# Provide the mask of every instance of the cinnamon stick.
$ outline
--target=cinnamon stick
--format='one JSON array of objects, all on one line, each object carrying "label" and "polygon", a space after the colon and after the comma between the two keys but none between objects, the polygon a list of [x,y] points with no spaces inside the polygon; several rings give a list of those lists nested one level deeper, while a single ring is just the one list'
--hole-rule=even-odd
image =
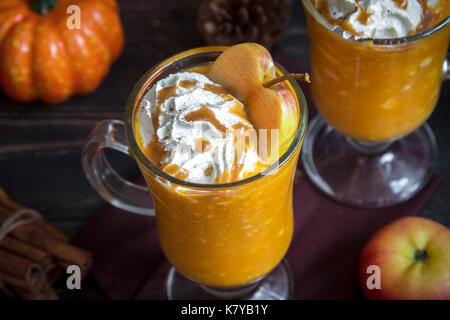
[{"label": "cinnamon stick", "polygon": [[[3,212],[7,214],[11,214],[19,210],[25,208],[10,199],[6,192],[0,186],[0,206]],[[47,233],[56,239],[67,242],[70,239],[66,235],[43,220],[38,222],[38,225]]]},{"label": "cinnamon stick", "polygon": [[[89,270],[92,264],[92,255],[91,253],[77,247],[71,245],[66,242],[54,239],[42,230],[36,227],[35,223],[19,225],[18,227],[11,231],[10,235],[15,238],[20,240],[47,252],[58,259],[70,262],[79,265],[81,269]],[[4,217],[0,215],[0,224],[4,221]]]},{"label": "cinnamon stick", "polygon": [[20,285],[21,287],[26,286],[30,290],[35,290],[39,289],[46,280],[42,267],[36,263],[15,254],[7,251],[3,249],[0,249],[0,273],[7,276],[3,280],[7,283],[7,281],[13,282],[10,284],[14,284],[18,285],[18,281],[22,280],[24,282]]},{"label": "cinnamon stick", "polygon": [[3,240],[1,240],[0,245],[3,248],[9,251],[17,254],[41,265],[46,273],[50,271],[54,266],[51,255],[47,252],[43,251],[24,242],[20,240],[15,239],[10,236],[5,236]]},{"label": "cinnamon stick", "polygon": [[50,285],[46,284],[36,291],[32,291],[26,290],[19,288],[15,288],[14,290],[17,295],[21,298],[27,300],[57,300],[60,298],[59,297],[51,287]]},{"label": "cinnamon stick", "polygon": [[1,281],[5,284],[9,285],[11,287],[15,290],[19,290],[30,291],[35,292],[39,290],[39,287],[42,283],[36,281],[31,283],[26,281],[27,280],[23,279],[17,277],[2,273],[0,273],[0,281]]},{"label": "cinnamon stick", "polygon": [[57,260],[64,261],[69,263],[69,265],[73,264],[78,265],[81,269],[86,271],[90,270],[93,261],[91,253],[87,251],[64,242],[56,241],[48,245],[48,250],[53,256],[57,258]]},{"label": "cinnamon stick", "polygon": [[50,270],[47,274],[47,280],[49,284],[49,285],[53,285],[63,274],[65,274],[66,269],[64,268],[63,267],[60,263],[56,262],[55,267]]}]

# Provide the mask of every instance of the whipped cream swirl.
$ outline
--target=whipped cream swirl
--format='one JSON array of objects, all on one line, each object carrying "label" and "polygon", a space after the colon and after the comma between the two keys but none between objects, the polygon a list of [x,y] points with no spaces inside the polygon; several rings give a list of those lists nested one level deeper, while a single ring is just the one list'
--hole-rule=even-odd
[{"label": "whipped cream swirl", "polygon": [[185,180],[198,183],[207,183],[228,182],[244,178],[249,172],[253,172],[261,161],[255,148],[249,148],[237,158],[236,145],[236,128],[245,129],[253,129],[252,125],[247,119],[242,103],[226,92],[223,87],[210,81],[207,77],[201,74],[192,72],[182,72],[172,74],[156,83],[147,93],[141,103],[138,113],[139,131],[145,148],[156,138],[159,145],[163,147],[165,155],[161,163],[154,163],[164,170],[170,167],[176,168],[174,173],[172,168],[170,173],[176,176],[176,172],[183,172]]},{"label": "whipped cream swirl", "polygon": [[371,38],[394,38],[407,36],[410,32],[414,32],[421,23],[423,18],[423,9],[418,0],[404,0],[399,5],[396,1],[388,0],[327,0],[328,8],[330,16],[336,20],[343,20],[350,24],[355,32]]}]

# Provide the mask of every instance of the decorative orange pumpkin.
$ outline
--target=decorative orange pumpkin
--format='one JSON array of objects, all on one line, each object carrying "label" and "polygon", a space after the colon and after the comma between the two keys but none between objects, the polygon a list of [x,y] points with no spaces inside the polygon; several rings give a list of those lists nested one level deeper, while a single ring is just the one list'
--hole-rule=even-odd
[{"label": "decorative orange pumpkin", "polygon": [[[74,94],[87,94],[96,89],[107,73],[111,65],[118,57],[122,49],[124,40],[123,31],[118,12],[118,6],[116,0],[0,0],[0,84],[7,95],[16,100],[24,102],[39,100],[49,103],[56,103],[64,101]],[[79,29],[71,27],[68,22],[72,15],[68,7],[72,5],[78,6],[80,15]]]}]

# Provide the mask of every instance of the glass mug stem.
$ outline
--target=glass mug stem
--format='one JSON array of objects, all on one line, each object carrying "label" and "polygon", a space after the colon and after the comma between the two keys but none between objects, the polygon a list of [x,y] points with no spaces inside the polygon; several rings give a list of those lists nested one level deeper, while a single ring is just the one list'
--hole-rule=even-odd
[{"label": "glass mug stem", "polygon": [[260,279],[259,279],[249,284],[234,288],[227,289],[221,288],[217,288],[204,285],[200,284],[200,287],[205,291],[213,296],[217,297],[221,299],[239,299],[247,295],[257,288],[258,284],[259,286]]},{"label": "glass mug stem", "polygon": [[[280,300],[291,299],[293,296],[294,284],[292,272],[286,259],[283,259],[272,271],[258,279],[246,284],[237,287],[223,288],[219,288],[202,284],[194,285],[194,282],[189,280],[181,275],[173,266],[170,270],[167,281],[167,295],[169,300],[175,300],[192,299],[193,296],[201,300],[214,298],[215,299],[252,300]],[[184,288],[181,290],[175,290],[172,288],[180,288]]]},{"label": "glass mug stem", "polygon": [[371,155],[380,153],[386,151],[392,144],[395,140],[390,140],[385,142],[373,143],[365,142],[346,137],[346,139],[349,145],[358,152],[367,155]]},{"label": "glass mug stem", "polygon": [[98,123],[91,133],[82,151],[82,164],[86,175],[91,184],[102,197],[108,202],[115,206],[124,210],[143,215],[154,216],[155,212],[150,202],[149,191],[147,187],[135,184],[121,177],[111,166],[107,160],[103,150],[106,148],[114,149],[131,157],[125,132],[125,127],[123,122],[118,120],[106,120]]}]

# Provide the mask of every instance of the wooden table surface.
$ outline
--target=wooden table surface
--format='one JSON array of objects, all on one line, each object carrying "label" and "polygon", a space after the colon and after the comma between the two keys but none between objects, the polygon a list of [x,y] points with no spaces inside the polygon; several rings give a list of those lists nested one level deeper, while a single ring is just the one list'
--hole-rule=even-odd
[{"label": "wooden table surface", "polygon": [[[91,187],[85,177],[81,166],[80,155],[84,141],[95,124],[102,119],[121,119],[128,94],[140,76],[157,62],[175,53],[205,44],[195,25],[196,11],[200,0],[183,1],[179,0],[121,0],[120,4],[122,20],[126,35],[126,44],[121,57],[113,66],[109,74],[97,91],[87,96],[76,97],[60,105],[52,106],[37,104],[17,104],[0,92],[0,185],[17,201],[42,213],[45,218],[68,234],[73,234],[106,203]],[[436,135],[440,151],[437,171],[443,178],[441,184],[420,215],[450,226],[450,110],[449,106],[450,81],[443,85],[439,103],[429,121]],[[308,35],[300,0],[295,0],[290,26],[278,44],[301,65],[309,70]],[[139,173],[135,164],[125,156],[112,152],[107,155],[125,178],[137,177]]]}]

